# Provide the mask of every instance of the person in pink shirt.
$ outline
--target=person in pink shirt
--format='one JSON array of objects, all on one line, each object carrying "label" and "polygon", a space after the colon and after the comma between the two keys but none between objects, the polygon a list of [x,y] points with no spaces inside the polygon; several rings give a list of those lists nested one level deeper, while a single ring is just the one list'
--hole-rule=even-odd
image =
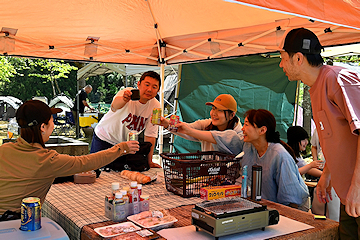
[{"label": "person in pink shirt", "polygon": [[317,186],[317,196],[320,201],[325,203],[332,199],[331,192],[333,186],[341,201],[340,212],[340,239],[359,239],[360,227],[360,141],[359,133],[360,125],[360,78],[359,74],[341,67],[333,66],[323,65],[323,60],[320,54],[322,47],[316,35],[308,29],[300,28],[290,30],[285,38],[284,45],[280,53],[282,59],[279,66],[282,68],[290,81],[295,81],[300,80],[310,87],[310,93],[313,115],[318,133],[321,147],[326,160],[325,167]]}]

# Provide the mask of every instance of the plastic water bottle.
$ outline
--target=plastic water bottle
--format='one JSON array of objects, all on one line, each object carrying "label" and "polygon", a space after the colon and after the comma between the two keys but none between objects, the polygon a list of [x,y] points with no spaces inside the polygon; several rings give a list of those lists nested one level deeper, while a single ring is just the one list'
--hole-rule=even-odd
[{"label": "plastic water bottle", "polygon": [[248,166],[246,164],[243,168],[242,175],[242,182],[241,193],[241,197],[246,198],[247,198],[247,177],[248,175],[247,170]]},{"label": "plastic water bottle", "polygon": [[114,182],[111,184],[112,192],[113,199],[115,199],[115,196],[116,192],[120,191],[119,190],[120,185],[119,182]]},{"label": "plastic water bottle", "polygon": [[142,184],[137,184],[138,196],[140,197],[142,194]]},{"label": "plastic water bottle", "polygon": [[11,139],[15,133],[16,136],[17,135],[19,134],[19,127],[17,121],[16,123],[16,118],[11,118],[9,121],[8,126],[7,124],[8,138]]},{"label": "plastic water bottle", "polygon": [[137,182],[136,181],[132,181],[130,184],[130,189],[132,197],[133,214],[138,214],[140,212],[139,205],[139,198],[137,186]]},{"label": "plastic water bottle", "polygon": [[325,164],[325,158],[323,154],[322,149],[321,149],[318,155],[318,160],[321,161],[321,164],[319,168],[322,169],[324,168]]}]

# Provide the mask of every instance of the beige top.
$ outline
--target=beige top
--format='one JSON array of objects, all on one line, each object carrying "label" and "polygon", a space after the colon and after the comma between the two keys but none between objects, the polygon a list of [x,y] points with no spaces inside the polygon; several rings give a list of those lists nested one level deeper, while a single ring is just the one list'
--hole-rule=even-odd
[{"label": "beige top", "polygon": [[60,177],[73,175],[77,173],[84,172],[97,169],[111,162],[120,156],[124,154],[124,150],[129,151],[127,145],[123,142],[120,147],[116,146],[109,149],[92,154],[80,156],[71,156],[64,154],[60,154],[53,150],[45,149],[39,143],[30,144],[20,137],[19,137],[15,143],[5,143],[0,148],[0,216],[7,210],[20,212],[21,200],[26,197],[39,197],[43,203],[47,193],[56,177]]}]

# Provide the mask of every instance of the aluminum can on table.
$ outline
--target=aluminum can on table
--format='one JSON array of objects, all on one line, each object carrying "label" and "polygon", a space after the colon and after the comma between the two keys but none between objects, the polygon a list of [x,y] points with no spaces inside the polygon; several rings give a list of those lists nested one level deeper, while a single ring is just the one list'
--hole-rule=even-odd
[{"label": "aluminum can on table", "polygon": [[152,123],[155,124],[159,125],[160,124],[161,112],[161,108],[155,108],[153,109],[152,118]]},{"label": "aluminum can on table", "polygon": [[40,198],[34,197],[27,197],[29,198],[25,198],[22,200],[21,209],[21,223],[20,230],[25,231],[35,231],[41,228],[41,207]]}]

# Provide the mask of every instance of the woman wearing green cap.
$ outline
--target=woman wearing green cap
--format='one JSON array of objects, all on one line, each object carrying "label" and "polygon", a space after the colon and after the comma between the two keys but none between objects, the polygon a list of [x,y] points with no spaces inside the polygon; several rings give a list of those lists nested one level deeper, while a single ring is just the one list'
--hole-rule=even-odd
[{"label": "woman wearing green cap", "polygon": [[77,156],[71,156],[64,154],[59,154],[54,150],[46,149],[44,143],[48,141],[51,134],[54,128],[53,118],[52,114],[60,113],[62,110],[58,108],[50,108],[43,102],[36,100],[29,100],[20,106],[16,113],[16,118],[20,128],[20,136],[15,143],[10,142],[3,144],[0,148],[0,220],[7,220],[8,215],[19,216],[22,199],[26,197],[38,197],[43,202],[55,178],[73,175],[79,173],[97,169],[111,162],[117,158],[125,154],[133,154],[139,150],[139,143],[135,141],[122,142],[106,150],[87,155]]},{"label": "woman wearing green cap", "polygon": [[[206,102],[206,105],[212,106],[212,109],[210,111],[210,117],[212,118],[198,120],[192,123],[187,123],[181,122],[177,125],[180,127],[188,126],[191,132],[191,129],[198,130],[204,130],[209,131],[213,130],[222,131],[230,129],[235,131],[240,134],[242,133],[242,125],[239,118],[235,115],[237,111],[237,103],[235,99],[229,94],[222,94],[217,96],[213,102]],[[178,133],[172,130],[170,131],[175,134],[188,140],[201,142],[201,151],[215,151],[212,143],[206,141],[200,140],[195,137],[186,134]],[[169,120],[161,117],[161,121],[160,125],[166,128],[170,127],[169,126]]]}]

